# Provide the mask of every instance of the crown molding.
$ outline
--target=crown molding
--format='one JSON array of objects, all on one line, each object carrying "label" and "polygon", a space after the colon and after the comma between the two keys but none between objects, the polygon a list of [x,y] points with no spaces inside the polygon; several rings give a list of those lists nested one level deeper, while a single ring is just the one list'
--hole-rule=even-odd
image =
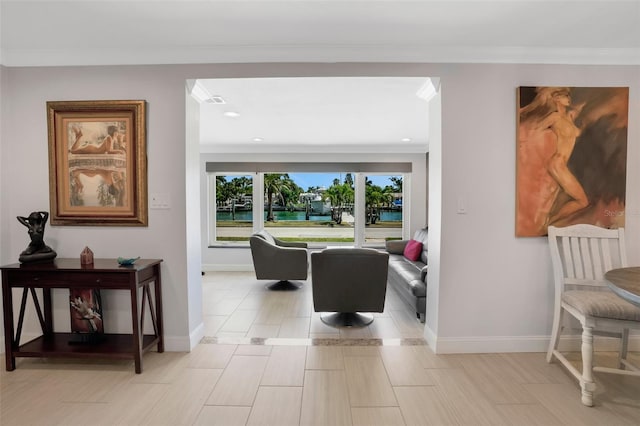
[{"label": "crown molding", "polygon": [[529,47],[443,47],[419,45],[278,45],[206,46],[171,48],[124,49],[120,48],[54,49],[5,49],[0,51],[0,64],[9,67],[74,66],[183,64],[230,63],[324,62],[397,62],[420,63],[485,63],[599,65],[640,65],[640,48],[583,48]]}]

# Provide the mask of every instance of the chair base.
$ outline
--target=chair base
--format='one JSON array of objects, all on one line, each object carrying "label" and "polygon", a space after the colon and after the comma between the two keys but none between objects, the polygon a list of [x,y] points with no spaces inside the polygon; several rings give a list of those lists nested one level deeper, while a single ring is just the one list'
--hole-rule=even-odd
[{"label": "chair base", "polygon": [[300,289],[303,285],[286,280],[282,280],[275,283],[265,285],[266,289],[274,291],[291,291]]},{"label": "chair base", "polygon": [[374,319],[372,314],[358,313],[348,313],[333,312],[329,313],[322,313],[320,316],[321,321],[326,324],[335,327],[363,327],[369,325]]}]

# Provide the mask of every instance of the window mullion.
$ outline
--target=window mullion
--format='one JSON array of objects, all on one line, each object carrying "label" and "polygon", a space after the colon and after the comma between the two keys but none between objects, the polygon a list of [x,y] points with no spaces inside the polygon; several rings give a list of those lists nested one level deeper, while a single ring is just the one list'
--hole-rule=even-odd
[{"label": "window mullion", "polygon": [[365,224],[366,220],[365,211],[365,173],[355,173],[355,194],[354,217],[354,242],[356,247],[362,247],[365,239]]},{"label": "window mullion", "polygon": [[254,182],[253,203],[254,207],[253,212],[253,229],[254,233],[260,231],[264,229],[264,173],[260,172],[256,172],[254,176]]}]

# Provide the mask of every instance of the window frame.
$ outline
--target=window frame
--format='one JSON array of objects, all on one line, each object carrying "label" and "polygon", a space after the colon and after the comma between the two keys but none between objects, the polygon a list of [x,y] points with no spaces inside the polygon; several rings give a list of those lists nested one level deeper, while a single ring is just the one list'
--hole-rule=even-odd
[{"label": "window frame", "polygon": [[[358,218],[364,217],[365,201],[365,177],[377,175],[390,176],[403,176],[403,202],[401,235],[405,234],[406,228],[410,222],[411,201],[410,197],[411,191],[411,163],[264,163],[207,163],[206,172],[209,187],[207,191],[208,197],[208,247],[212,248],[221,247],[248,247],[248,241],[217,241],[216,176],[251,176],[253,189],[253,216],[252,233],[259,232],[265,228],[264,211],[264,175],[270,173],[352,173],[354,180],[355,201],[354,212],[355,219],[354,228],[354,244],[336,242],[330,245],[343,245],[361,247],[380,247],[379,243],[375,244],[366,244],[365,239],[365,221]],[[310,242],[309,247],[323,247],[327,244]],[[328,164],[328,170],[322,170]],[[354,164],[361,165],[354,168]]]}]

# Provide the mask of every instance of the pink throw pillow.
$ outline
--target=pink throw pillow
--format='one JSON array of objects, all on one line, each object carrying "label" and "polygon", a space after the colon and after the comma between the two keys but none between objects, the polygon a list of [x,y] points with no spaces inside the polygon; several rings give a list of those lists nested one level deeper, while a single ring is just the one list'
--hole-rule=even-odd
[{"label": "pink throw pillow", "polygon": [[418,260],[422,251],[423,243],[412,239],[406,245],[403,253],[406,258],[412,261]]}]

